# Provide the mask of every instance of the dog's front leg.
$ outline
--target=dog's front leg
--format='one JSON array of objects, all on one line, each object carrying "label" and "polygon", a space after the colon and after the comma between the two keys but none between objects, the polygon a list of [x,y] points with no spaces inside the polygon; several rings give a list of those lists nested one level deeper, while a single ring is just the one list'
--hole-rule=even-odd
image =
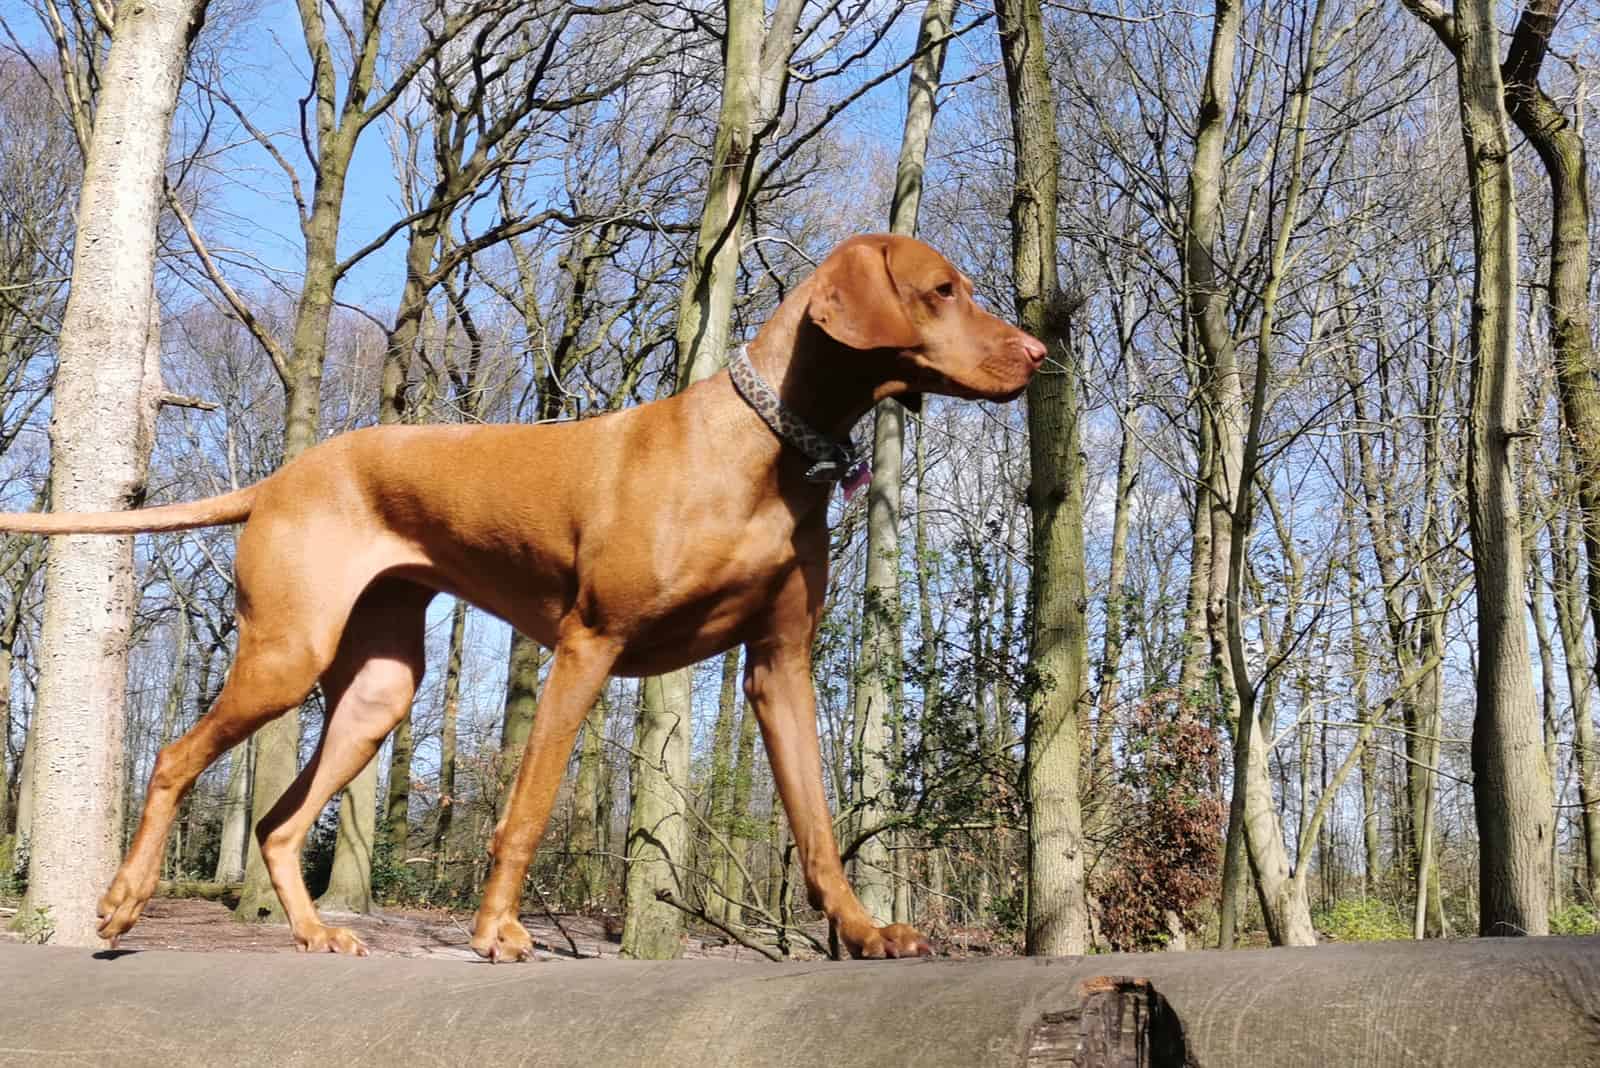
[{"label": "dog's front leg", "polygon": [[476,918],[472,949],[490,961],[525,960],[533,955],[532,939],[518,919],[524,877],[543,834],[580,726],[599,694],[620,649],[613,642],[576,628],[565,628],[555,651],[554,663],[539,701],[513,790],[490,847],[494,859]]},{"label": "dog's front leg", "polygon": [[745,691],[760,725],[779,794],[787,812],[812,906],[824,911],[851,955],[857,958],[932,956],[932,947],[925,937],[904,923],[880,927],[862,905],[845,878],[824,791],[808,643],[777,639],[747,647]]}]

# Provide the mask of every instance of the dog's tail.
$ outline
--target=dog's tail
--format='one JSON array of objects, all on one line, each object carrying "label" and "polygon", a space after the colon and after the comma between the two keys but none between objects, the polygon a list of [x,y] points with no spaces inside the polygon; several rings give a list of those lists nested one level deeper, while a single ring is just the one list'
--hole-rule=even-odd
[{"label": "dog's tail", "polygon": [[250,516],[257,487],[253,485],[233,492],[192,502],[119,512],[91,513],[0,513],[0,531],[20,533],[56,534],[121,534],[176,531],[240,522]]}]

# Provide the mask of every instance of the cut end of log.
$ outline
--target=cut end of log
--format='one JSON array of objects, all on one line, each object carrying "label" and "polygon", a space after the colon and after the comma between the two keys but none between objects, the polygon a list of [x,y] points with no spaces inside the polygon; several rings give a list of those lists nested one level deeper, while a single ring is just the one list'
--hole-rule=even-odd
[{"label": "cut end of log", "polygon": [[1030,1068],[1191,1068],[1197,1064],[1188,1053],[1181,1023],[1170,1005],[1145,977],[1097,976],[1084,980],[1078,987],[1079,1004],[1068,1009],[1044,1013],[1030,1030],[1025,1064]]}]

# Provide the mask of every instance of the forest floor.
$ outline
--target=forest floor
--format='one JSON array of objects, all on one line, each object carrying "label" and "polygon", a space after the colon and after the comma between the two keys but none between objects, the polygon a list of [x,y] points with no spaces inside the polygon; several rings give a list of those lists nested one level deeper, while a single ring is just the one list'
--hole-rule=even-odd
[{"label": "forest floor", "polygon": [[[296,950],[286,924],[236,923],[228,906],[220,901],[157,896],[150,902],[137,926],[119,942],[119,949],[277,953]],[[354,929],[374,955],[476,960],[470,945],[472,913],[388,906],[370,915],[324,912],[325,921]],[[619,956],[620,949],[620,919],[602,915],[525,913],[520,917],[535,941],[535,960],[550,961]],[[764,962],[766,957],[713,931],[691,932],[685,938],[684,958]],[[957,928],[933,932],[943,957],[1007,955],[1009,946],[991,944],[984,931]],[[21,936],[7,930],[12,909],[0,909],[0,940],[21,940]],[[794,960],[816,959],[819,955],[802,942],[793,946]],[[827,928],[819,924],[813,934],[825,940]]]}]

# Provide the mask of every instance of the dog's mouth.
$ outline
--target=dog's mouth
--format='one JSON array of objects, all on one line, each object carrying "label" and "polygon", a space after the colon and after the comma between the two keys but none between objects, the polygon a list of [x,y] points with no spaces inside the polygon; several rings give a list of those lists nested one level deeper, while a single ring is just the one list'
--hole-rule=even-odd
[{"label": "dog's mouth", "polygon": [[966,382],[954,383],[964,397],[1002,403],[1013,401],[1025,392],[1037,368],[1031,361],[1008,354],[995,354],[987,358],[975,369],[976,373]]}]

